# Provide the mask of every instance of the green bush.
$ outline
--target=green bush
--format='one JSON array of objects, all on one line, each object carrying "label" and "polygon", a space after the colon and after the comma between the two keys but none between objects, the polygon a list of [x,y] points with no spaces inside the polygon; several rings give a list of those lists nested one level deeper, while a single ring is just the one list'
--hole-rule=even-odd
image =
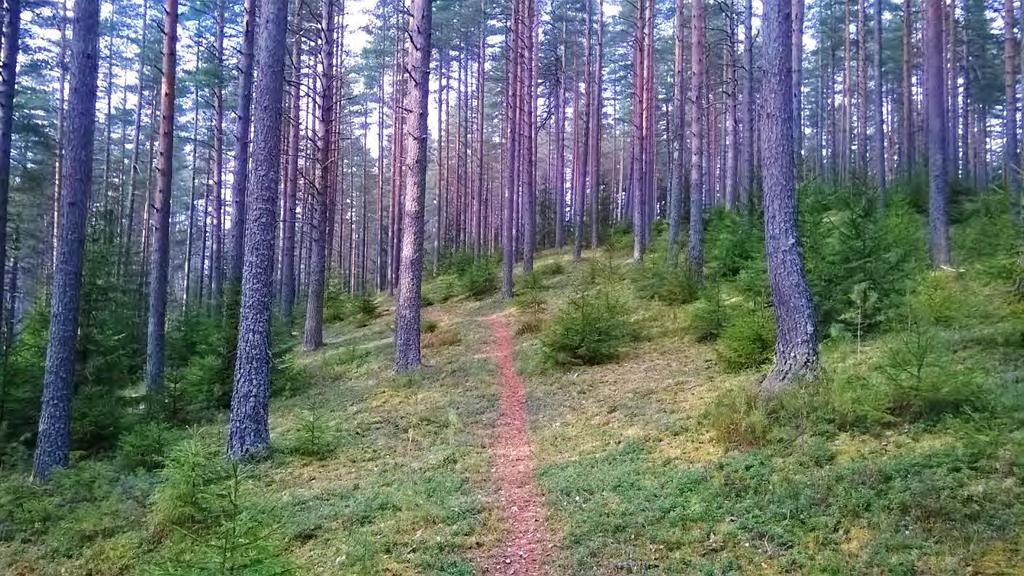
[{"label": "green bush", "polygon": [[727,371],[739,371],[761,367],[771,360],[775,342],[775,326],[774,319],[770,311],[762,306],[755,306],[745,307],[731,317],[718,338],[715,348],[718,359]]},{"label": "green bush", "polygon": [[704,296],[690,307],[690,312],[686,326],[687,330],[699,341],[715,341],[720,335],[730,320],[730,313],[723,299],[720,286],[714,285],[707,289]]},{"label": "green bush", "polygon": [[458,273],[457,280],[457,285],[460,292],[464,295],[474,298],[482,298],[495,292],[499,286],[496,271],[496,267],[491,260],[481,259]]},{"label": "green bush", "polygon": [[217,512],[215,495],[231,477],[232,468],[213,444],[194,435],[172,448],[160,473],[161,483],[152,497],[148,521],[153,528],[163,532],[176,528],[185,528],[204,525]]},{"label": "green bush", "polygon": [[632,276],[634,291],[638,298],[645,300],[653,299],[667,304],[676,305],[687,304],[696,300],[699,294],[699,284],[688,268],[682,265],[670,265],[661,258],[649,258],[634,268]]},{"label": "green bush", "polygon": [[228,385],[231,379],[231,374],[227,372],[223,357],[211,355],[191,357],[185,365],[167,373],[167,385],[162,398],[163,409],[169,420],[180,423],[189,423],[207,419],[227,407],[230,397],[230,389]]},{"label": "green bush", "polygon": [[705,273],[709,280],[718,281],[733,279],[746,269],[752,268],[764,260],[763,230],[759,222],[748,219],[734,211],[717,208],[710,213],[707,222],[707,231],[705,245]]},{"label": "green bush", "polygon": [[336,448],[336,441],[322,413],[314,410],[307,410],[300,414],[297,429],[288,447],[289,452],[299,456],[316,459],[323,459],[333,454]]},{"label": "green bush", "polygon": [[264,494],[256,494],[248,477],[248,470],[237,464],[224,464],[225,474],[219,483],[208,486],[204,493],[205,516],[197,523],[173,533],[164,551],[165,558],[155,562],[146,572],[155,576],[180,576],[201,574],[215,576],[231,576],[244,574],[248,576],[276,576],[293,573],[295,568],[288,558],[281,515],[275,503]]},{"label": "green bush", "polygon": [[620,356],[624,347],[638,337],[638,332],[630,317],[630,311],[624,299],[612,289],[604,287],[595,288],[593,284],[583,283],[577,285],[569,299],[558,312],[541,340],[545,354],[549,361],[562,365],[593,365],[611,361]]},{"label": "green bush", "polygon": [[324,320],[328,323],[337,323],[351,321],[355,326],[360,327],[368,325],[379,316],[379,307],[375,299],[365,295],[354,295],[344,291],[335,283],[331,283],[325,296]]},{"label": "green bush", "polygon": [[564,274],[565,270],[564,264],[561,261],[556,260],[547,262],[536,267],[535,272],[542,277],[551,277]]},{"label": "green bush", "polygon": [[888,347],[878,368],[887,386],[886,413],[897,419],[910,422],[934,419],[951,414],[985,412],[991,407],[993,391],[983,384],[981,377],[963,366],[955,363],[951,347],[937,331],[916,323],[903,333],[896,343]]},{"label": "green bush", "polygon": [[160,422],[150,421],[138,425],[126,432],[119,438],[117,448],[117,459],[122,468],[129,471],[142,470],[155,470],[163,466],[164,459],[168,454],[172,446],[181,441],[182,435],[180,431]]},{"label": "green bush", "polygon": [[856,317],[860,304],[851,297],[858,289],[873,295],[872,318],[862,328],[872,329],[879,326],[896,311],[903,307],[903,301],[917,273],[924,269],[926,252],[922,218],[914,213],[903,196],[892,194],[884,215],[879,213],[877,194],[869,188],[828,189],[818,186],[801,188],[800,229],[805,265],[820,326],[830,330],[835,323],[845,326],[851,332],[850,319]]}]

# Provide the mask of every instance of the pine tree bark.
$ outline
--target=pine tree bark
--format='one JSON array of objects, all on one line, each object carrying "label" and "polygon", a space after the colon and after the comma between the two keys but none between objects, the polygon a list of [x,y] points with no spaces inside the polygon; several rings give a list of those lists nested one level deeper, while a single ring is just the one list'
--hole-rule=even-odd
[{"label": "pine tree bark", "polygon": [[[706,21],[704,0],[692,0],[691,25],[691,76],[690,85],[691,127],[691,161],[689,221],[689,238],[687,260],[691,274],[700,279],[703,275],[703,241],[704,227],[703,216],[705,185],[703,174],[703,162],[705,119],[704,106]],[[788,90],[784,93],[792,110],[791,92]]]},{"label": "pine tree bark", "polygon": [[796,164],[795,168],[799,175],[803,165],[803,129],[802,116],[803,108],[801,87],[802,83],[803,33],[805,14],[805,0],[792,0],[793,4],[792,13],[792,72],[793,80],[792,99],[794,114],[794,148]]},{"label": "pine tree bark", "polygon": [[560,250],[564,247],[565,203],[565,134],[566,112],[565,92],[566,76],[565,38],[566,34],[564,22],[559,45],[558,67],[553,88],[554,121],[555,155],[554,193],[555,199],[555,247]]},{"label": "pine tree bark", "polygon": [[883,5],[882,0],[875,0],[873,35],[874,44],[873,63],[875,84],[873,94],[875,169],[875,174],[880,190],[879,195],[881,207],[884,211],[886,201],[886,190],[887,186],[886,167],[885,127],[883,101],[882,52],[882,17]]},{"label": "pine tree bark", "polygon": [[322,10],[321,37],[318,59],[320,79],[317,137],[318,173],[312,205],[312,225],[313,239],[308,278],[307,305],[302,348],[307,351],[316,349],[323,345],[323,311],[326,277],[329,207],[329,197],[333,194],[334,184],[332,154],[333,149],[334,83],[334,22],[335,0],[323,0]]},{"label": "pine tree bark", "polygon": [[513,268],[515,256],[514,243],[514,224],[513,215],[517,190],[516,181],[519,144],[518,121],[518,104],[520,85],[519,75],[520,47],[520,23],[522,9],[520,0],[513,0],[511,23],[508,39],[509,46],[506,100],[506,156],[503,189],[503,208],[501,216],[502,258],[502,285],[501,294],[503,298],[510,299],[513,295]]},{"label": "pine tree bark", "polygon": [[233,210],[232,219],[232,255],[230,280],[234,291],[241,279],[245,253],[244,244],[246,217],[246,198],[248,189],[250,137],[253,81],[253,61],[254,29],[256,17],[255,0],[245,0],[245,13],[239,69],[238,98],[236,113],[236,135],[232,189]]},{"label": "pine tree bark", "polygon": [[1016,76],[1017,71],[1016,60],[1016,41],[1014,0],[1004,0],[1004,77],[1006,100],[1006,108],[1004,122],[1004,137],[1006,185],[1010,198],[1011,216],[1014,223],[1019,225],[1021,221],[1020,167],[1018,154]]},{"label": "pine tree bark", "polygon": [[[141,176],[140,160],[141,152],[142,111],[144,97],[145,51],[149,20],[149,0],[143,0],[143,15],[141,25],[141,36],[139,56],[139,62],[134,123],[132,154],[130,164],[130,178],[128,200],[128,209],[125,224],[123,255],[121,269],[126,272],[129,268],[133,247],[133,235],[135,227],[135,209],[138,202],[138,187]],[[55,235],[58,224],[59,218],[55,218]]]},{"label": "pine tree bark", "polygon": [[73,9],[73,36],[71,42],[70,86],[67,115],[67,133],[63,143],[63,166],[60,227],[51,298],[50,326],[38,431],[32,473],[34,482],[46,482],[54,471],[68,466],[70,449],[71,409],[82,272],[85,248],[86,224],[93,173],[93,158],[98,72],[99,0],[76,0]]},{"label": "pine tree bark", "polygon": [[914,170],[915,159],[914,136],[914,103],[912,86],[913,78],[912,66],[913,52],[913,42],[912,5],[911,0],[903,0],[902,21],[903,21],[902,84],[901,147],[901,164],[905,177],[910,177]]},{"label": "pine tree bark", "polygon": [[158,155],[158,180],[153,202],[150,208],[151,214],[150,221],[153,228],[153,238],[149,277],[150,284],[147,350],[146,385],[148,393],[160,392],[164,384],[166,313],[168,290],[169,258],[169,236],[174,150],[174,136],[178,8],[178,0],[165,0],[164,31],[160,109],[160,129]]},{"label": "pine tree bark", "polygon": [[405,373],[417,370],[421,364],[420,335],[420,314],[423,260],[424,215],[427,157],[429,76],[432,32],[432,0],[412,0],[408,27],[409,41],[408,75],[405,104],[406,122],[406,153],[404,169],[406,173],[403,216],[403,230],[396,303],[395,331],[395,372]]},{"label": "pine tree bark", "polygon": [[671,265],[676,265],[678,256],[680,229],[682,218],[686,163],[684,159],[686,140],[685,134],[686,128],[685,37],[686,24],[684,8],[685,0],[676,0],[676,7],[674,25],[674,60],[673,93],[671,126],[672,130],[672,156],[671,177],[669,190],[667,262]]},{"label": "pine tree bark", "polygon": [[791,99],[785,96],[792,93],[791,20],[791,0],[766,0],[764,4],[765,65],[762,152],[764,156],[764,215],[765,241],[769,279],[776,318],[775,363],[760,387],[764,394],[774,394],[790,386],[799,379],[813,378],[817,373],[818,347],[813,304],[804,271],[797,229],[797,218],[794,161],[794,112]]},{"label": "pine tree bark", "polygon": [[602,141],[602,107],[604,48],[604,0],[599,0],[598,5],[596,33],[596,48],[594,72],[594,92],[591,116],[592,120],[591,132],[590,171],[590,198],[589,202],[590,214],[590,246],[595,249],[598,245],[599,221],[599,201],[601,185]]},{"label": "pine tree bark", "polygon": [[739,203],[743,212],[749,214],[751,206],[755,180],[754,159],[754,80],[753,57],[752,0],[745,0],[744,17],[744,62],[745,74],[743,116],[743,131],[744,131],[740,161],[743,169],[743,182],[740,189]]},{"label": "pine tree bark", "polygon": [[238,338],[226,455],[233,460],[247,460],[264,456],[270,449],[269,426],[269,400],[271,380],[271,306],[273,286],[274,233],[278,195],[284,84],[284,67],[288,14],[287,0],[265,0],[260,4],[261,16],[256,25],[255,67],[258,71],[254,88],[255,123],[253,129],[253,163],[250,204],[246,213],[245,257],[243,267]]},{"label": "pine tree bark", "polygon": [[215,20],[216,24],[216,32],[214,44],[214,72],[215,76],[212,93],[213,107],[213,170],[211,266],[213,291],[211,295],[218,304],[223,301],[224,269],[223,257],[224,251],[224,83],[224,44],[225,22],[225,0],[217,0]]},{"label": "pine tree bark", "polygon": [[[11,153],[13,129],[14,103],[16,88],[16,77],[21,19],[21,0],[6,0],[3,29],[2,48],[2,61],[0,61],[0,303],[4,302],[3,283],[7,254],[7,237],[8,203],[11,173]],[[0,326],[2,324],[3,305],[0,304]],[[7,338],[13,337],[8,333]]]},{"label": "pine tree bark", "polygon": [[295,33],[292,46],[293,73],[290,88],[289,145],[284,192],[284,215],[282,225],[281,271],[281,307],[286,323],[290,326],[293,318],[295,302],[295,260],[296,210],[298,192],[300,143],[302,67],[302,33],[303,21],[302,14],[303,0],[296,0],[294,9]]},{"label": "pine tree bark", "polygon": [[929,187],[929,243],[931,262],[934,267],[944,267],[950,264],[948,208],[949,192],[946,139],[947,133],[946,127],[945,66],[943,55],[943,0],[925,0],[926,13],[925,22],[925,42],[924,93],[928,119],[927,126],[929,150],[928,157]]},{"label": "pine tree bark", "polygon": [[584,4],[586,12],[585,21],[586,30],[585,37],[583,116],[583,134],[580,146],[580,159],[578,163],[578,185],[574,190],[573,209],[574,233],[573,262],[579,262],[582,253],[584,234],[584,217],[588,194],[588,186],[594,186],[587,176],[590,170],[589,155],[591,144],[591,136],[593,92],[592,40],[593,34],[592,15],[593,9],[592,0],[585,0]]}]

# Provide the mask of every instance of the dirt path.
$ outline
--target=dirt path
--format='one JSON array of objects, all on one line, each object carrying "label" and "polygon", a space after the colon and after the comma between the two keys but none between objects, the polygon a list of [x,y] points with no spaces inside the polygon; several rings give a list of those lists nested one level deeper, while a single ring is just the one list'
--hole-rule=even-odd
[{"label": "dirt path", "polygon": [[493,337],[490,351],[499,369],[501,381],[500,407],[495,436],[491,447],[494,480],[501,502],[506,530],[501,543],[487,558],[482,573],[490,575],[516,575],[537,576],[545,574],[546,559],[552,549],[546,528],[542,497],[534,480],[534,462],[528,436],[527,412],[525,387],[514,366],[512,337],[505,319],[499,316],[487,318]]}]

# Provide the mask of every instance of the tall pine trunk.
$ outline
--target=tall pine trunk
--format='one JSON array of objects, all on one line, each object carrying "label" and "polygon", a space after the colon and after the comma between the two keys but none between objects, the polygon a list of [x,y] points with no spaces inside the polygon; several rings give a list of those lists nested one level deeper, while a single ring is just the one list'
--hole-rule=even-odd
[{"label": "tall pine trunk", "polygon": [[256,115],[253,131],[253,161],[251,202],[246,212],[245,257],[243,267],[238,338],[226,455],[236,461],[261,457],[269,451],[269,400],[271,381],[271,306],[273,283],[274,234],[278,195],[284,84],[284,67],[288,12],[287,0],[263,0],[261,8],[255,52],[256,81],[254,89],[254,106],[260,113]]},{"label": "tall pine trunk", "polygon": [[70,87],[67,115],[67,133],[63,143],[61,214],[56,263],[51,294],[50,326],[39,421],[32,475],[35,482],[45,482],[54,471],[68,466],[70,449],[71,409],[82,273],[85,248],[86,223],[93,172],[93,158],[98,71],[99,0],[76,0],[73,9],[73,35],[71,43]]},{"label": "tall pine trunk", "polygon": [[[17,63],[19,49],[21,14],[21,0],[6,0],[6,9],[3,28],[2,61],[0,65],[0,324],[2,324],[3,281],[7,255],[7,235],[8,205],[11,171],[11,156]],[[6,338],[10,339],[12,335],[7,333]]]},{"label": "tall pine trunk", "polygon": [[929,192],[929,243],[931,262],[934,267],[949,266],[950,260],[948,210],[949,189],[946,139],[947,135],[944,61],[943,54],[943,0],[926,0],[925,41],[924,94],[928,120],[927,124]]},{"label": "tall pine trunk", "polygon": [[406,132],[405,183],[402,241],[395,313],[395,370],[399,373],[414,371],[421,365],[420,336],[420,313],[423,260],[424,213],[427,158],[429,76],[432,29],[432,0],[411,0],[408,31],[409,35],[409,57],[407,63],[408,82],[405,93]]},{"label": "tall pine trunk", "polygon": [[[705,64],[705,9],[704,0],[692,0],[691,27],[691,78],[690,82],[691,130],[691,163],[689,221],[689,239],[687,260],[691,273],[697,278],[701,278],[703,271],[703,236],[704,230],[703,215],[705,184],[703,176],[704,128],[705,121],[704,104]],[[789,99],[790,92],[786,91],[785,98]]]},{"label": "tall pine trunk", "polygon": [[674,25],[674,68],[672,112],[671,124],[672,130],[672,159],[668,213],[669,217],[667,259],[671,265],[676,265],[678,254],[680,230],[682,215],[685,180],[684,172],[686,164],[684,159],[686,140],[685,134],[686,126],[685,37],[685,29],[686,25],[684,8],[685,0],[676,0],[676,7]]},{"label": "tall pine trunk", "polygon": [[284,192],[284,215],[282,219],[281,266],[281,303],[282,313],[288,325],[291,325],[295,303],[295,263],[296,209],[299,186],[299,169],[301,109],[302,63],[302,18],[303,0],[295,0],[294,16],[296,32],[293,39],[292,52],[293,73],[290,88],[289,145]]},{"label": "tall pine trunk", "polygon": [[801,250],[798,240],[794,160],[794,110],[789,96],[793,88],[791,48],[792,36],[791,0],[766,0],[764,4],[765,72],[762,144],[764,159],[764,227],[769,280],[776,319],[775,363],[762,384],[762,391],[768,395],[785,389],[799,379],[813,377],[817,371],[818,348],[813,305],[803,266]]},{"label": "tall pine trunk", "polygon": [[1017,127],[1016,66],[1016,41],[1014,0],[1004,0],[1004,76],[1006,100],[1006,109],[1004,123],[1004,139],[1006,174],[1006,184],[1010,199],[1012,220],[1016,224],[1021,224],[1020,167],[1018,157]]},{"label": "tall pine trunk", "polygon": [[166,317],[168,286],[170,240],[169,236],[173,167],[174,145],[177,29],[178,19],[178,0],[165,0],[163,57],[160,108],[160,129],[158,155],[158,180],[154,200],[150,207],[153,236],[149,276],[150,285],[147,348],[146,385],[148,392],[153,393],[161,390],[164,384]]},{"label": "tall pine trunk", "polygon": [[302,347],[306,350],[314,350],[323,345],[323,311],[326,276],[329,208],[329,197],[333,194],[334,178],[332,156],[334,135],[333,126],[334,104],[334,22],[335,0],[324,0],[322,9],[321,40],[318,61],[320,68],[320,83],[317,134],[318,173],[314,189],[312,212],[313,243],[307,284],[308,288],[306,314]]}]

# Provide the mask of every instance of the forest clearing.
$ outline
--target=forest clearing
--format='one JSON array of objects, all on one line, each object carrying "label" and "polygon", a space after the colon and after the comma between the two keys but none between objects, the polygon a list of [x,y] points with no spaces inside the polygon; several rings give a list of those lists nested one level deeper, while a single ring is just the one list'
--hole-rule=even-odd
[{"label": "forest clearing", "polygon": [[0,573],[18,576],[543,575],[694,574],[1024,575],[1024,232],[1019,110],[1023,4],[1008,0],[256,0],[0,0]]}]

